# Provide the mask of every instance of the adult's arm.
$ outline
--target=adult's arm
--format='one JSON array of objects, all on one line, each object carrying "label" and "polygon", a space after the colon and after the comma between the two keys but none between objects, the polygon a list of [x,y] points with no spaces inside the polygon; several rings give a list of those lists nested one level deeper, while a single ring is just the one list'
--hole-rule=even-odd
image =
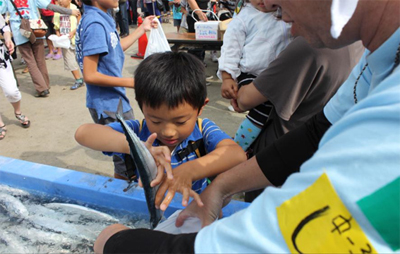
[{"label": "adult's arm", "polygon": [[264,188],[272,185],[277,186],[282,185],[289,175],[298,171],[302,163],[309,159],[314,154],[323,135],[331,125],[324,115],[322,111],[310,119],[304,124],[298,128],[286,134],[272,144],[250,159],[217,176],[215,180],[206,189],[200,196],[204,205],[201,209],[193,202],[180,214],[175,225],[182,226],[187,217],[197,217],[201,219],[203,227],[210,224],[217,219],[222,208],[228,203],[231,196],[236,193]]},{"label": "adult's arm", "polygon": [[249,84],[241,87],[238,91],[237,96],[237,105],[240,109],[242,111],[246,111],[251,109],[269,100],[268,99],[268,98],[261,93],[255,86],[253,82]]},{"label": "adult's arm", "polygon": [[314,154],[323,135],[329,128],[331,124],[327,119],[322,111],[321,111],[299,127],[287,133],[260,152],[255,155],[258,164],[266,177],[273,185],[278,186],[282,185],[284,183],[288,176],[295,172],[298,172],[301,164],[310,158]]},{"label": "adult's arm", "polygon": [[[201,21],[208,21],[207,15],[203,12],[200,10],[199,10],[195,11],[195,12]],[[187,1],[189,5],[192,10],[200,9],[196,1],[194,0],[189,0]]]}]

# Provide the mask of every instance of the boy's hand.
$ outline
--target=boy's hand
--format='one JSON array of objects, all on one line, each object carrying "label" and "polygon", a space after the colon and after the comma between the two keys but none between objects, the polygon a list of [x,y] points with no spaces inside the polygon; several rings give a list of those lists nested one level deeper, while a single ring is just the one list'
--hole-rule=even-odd
[{"label": "boy's hand", "polygon": [[[183,165],[182,165],[174,169],[173,174],[173,179],[164,179],[157,192],[155,201],[156,207],[160,207],[161,210],[165,211],[174,197],[176,192],[183,194],[182,201],[182,205],[187,206],[189,202],[189,197],[192,197],[196,202],[199,207],[204,206],[198,194],[192,190],[192,176],[187,172],[189,171],[184,169]],[[164,194],[168,191],[168,192],[164,199]]]},{"label": "boy's hand", "polygon": [[235,99],[237,98],[237,94],[238,88],[236,81],[232,79],[226,78],[228,79],[224,79],[221,88],[221,94],[223,98],[228,99]]},{"label": "boy's hand", "polygon": [[157,133],[153,133],[153,134],[149,136],[146,142],[144,143],[147,148],[150,152],[155,160],[157,167],[157,175],[155,179],[150,183],[151,187],[153,187],[159,184],[160,184],[164,177],[164,172],[166,172],[168,180],[169,179],[173,179],[173,177],[171,165],[171,159],[170,152],[168,148],[164,146],[154,147],[152,145],[157,137]]},{"label": "boy's hand", "polygon": [[149,16],[145,18],[142,25],[144,30],[146,31],[150,31],[152,27],[153,28],[157,28],[158,26],[158,22],[155,20],[156,16],[152,15],[153,16]]}]

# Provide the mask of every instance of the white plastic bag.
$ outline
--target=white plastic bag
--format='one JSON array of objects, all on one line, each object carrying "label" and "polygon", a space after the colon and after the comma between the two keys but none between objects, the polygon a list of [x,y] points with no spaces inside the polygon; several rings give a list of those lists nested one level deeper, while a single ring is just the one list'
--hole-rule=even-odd
[{"label": "white plastic bag", "polygon": [[154,53],[160,53],[164,52],[171,51],[171,49],[162,28],[161,24],[160,24],[158,19],[153,19],[158,22],[158,26],[157,28],[153,28],[151,29],[149,38],[144,58],[146,58],[150,55]]},{"label": "white plastic bag", "polygon": [[68,35],[63,35],[59,37],[57,35],[53,34],[48,37],[52,42],[54,47],[56,48],[60,47],[61,48],[66,48],[66,49],[70,48],[71,45],[70,40]]},{"label": "white plastic bag", "polygon": [[179,228],[175,226],[175,223],[178,216],[182,210],[177,210],[166,220],[160,223],[154,230],[160,231],[172,234],[182,234],[193,233],[198,232],[201,228],[201,223],[200,219],[194,217],[190,217],[186,219],[184,224],[180,227]]}]

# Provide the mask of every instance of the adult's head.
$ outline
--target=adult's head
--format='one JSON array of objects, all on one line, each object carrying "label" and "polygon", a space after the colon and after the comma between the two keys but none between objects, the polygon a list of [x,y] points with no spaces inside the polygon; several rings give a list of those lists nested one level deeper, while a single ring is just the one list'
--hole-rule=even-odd
[{"label": "adult's head", "polygon": [[[292,22],[292,33],[295,35],[302,35],[312,45],[316,47],[320,47],[339,48],[350,44],[358,40],[362,40],[365,47],[372,51],[379,47],[399,26],[400,22],[399,20],[400,0],[382,0],[378,1],[364,0],[359,0],[354,13],[344,27],[338,39],[332,37],[331,33],[332,17],[331,12],[332,0],[264,0],[266,5],[279,6],[282,8],[282,19],[287,22]],[[342,1],[344,5],[347,2]]]}]

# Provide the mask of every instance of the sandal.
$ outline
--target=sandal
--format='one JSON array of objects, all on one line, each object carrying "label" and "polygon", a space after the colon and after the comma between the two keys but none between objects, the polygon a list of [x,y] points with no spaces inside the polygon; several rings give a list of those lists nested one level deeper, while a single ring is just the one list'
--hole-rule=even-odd
[{"label": "sandal", "polygon": [[8,130],[4,128],[7,126],[4,124],[4,125],[0,127],[0,140],[4,139],[5,137],[5,135],[7,131]]},{"label": "sandal", "polygon": [[35,97],[46,97],[50,94],[49,90],[45,90],[41,92],[36,92]]},{"label": "sandal", "polygon": [[30,125],[30,120],[26,120],[26,116],[21,114],[15,114],[15,116],[20,122],[23,128],[28,128]]}]

